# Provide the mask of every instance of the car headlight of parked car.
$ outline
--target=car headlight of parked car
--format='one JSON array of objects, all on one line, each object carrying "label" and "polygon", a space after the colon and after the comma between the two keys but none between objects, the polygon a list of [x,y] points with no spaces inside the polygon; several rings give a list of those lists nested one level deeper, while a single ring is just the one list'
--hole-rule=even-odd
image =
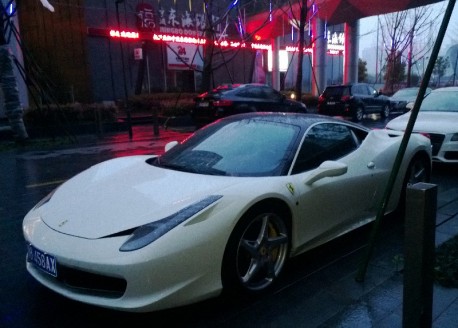
[{"label": "car headlight of parked car", "polygon": [[42,199],[35,205],[34,210],[38,209],[39,208],[49,202],[54,194],[57,190],[57,188],[56,188],[47,195]]},{"label": "car headlight of parked car", "polygon": [[165,218],[136,228],[129,239],[118,249],[123,252],[138,250],[150,244],[177,226],[220,199],[223,196],[217,195],[213,195],[207,197],[204,199],[188,206],[173,214]]},{"label": "car headlight of parked car", "polygon": [[458,141],[458,133],[456,133],[452,135],[451,140],[452,141]]}]

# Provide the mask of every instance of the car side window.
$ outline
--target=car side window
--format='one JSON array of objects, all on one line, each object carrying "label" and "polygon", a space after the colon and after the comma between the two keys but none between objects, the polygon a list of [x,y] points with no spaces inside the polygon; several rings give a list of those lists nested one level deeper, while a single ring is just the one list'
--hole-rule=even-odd
[{"label": "car side window", "polygon": [[367,86],[365,85],[361,85],[359,86],[360,90],[360,94],[363,95],[367,96],[371,94]]},{"label": "car side window", "polygon": [[374,96],[378,95],[377,89],[376,91],[373,87],[369,86],[367,86],[368,90],[369,90],[369,94],[373,95]]},{"label": "car side window", "polygon": [[239,96],[247,98],[263,98],[263,93],[261,89],[262,88],[254,87],[249,87],[244,90],[240,91]]},{"label": "car side window", "polygon": [[358,146],[358,142],[350,128],[342,124],[328,123],[323,123],[314,126],[307,132],[300,149],[291,174],[295,174],[316,168],[326,160],[336,160],[354,151]]},{"label": "car side window", "polygon": [[277,101],[281,99],[281,93],[273,89],[267,87],[263,87],[263,89],[264,95],[266,99],[273,100]]},{"label": "car side window", "polygon": [[359,85],[356,85],[352,87],[353,94],[356,95],[365,95],[366,93],[364,89]]}]

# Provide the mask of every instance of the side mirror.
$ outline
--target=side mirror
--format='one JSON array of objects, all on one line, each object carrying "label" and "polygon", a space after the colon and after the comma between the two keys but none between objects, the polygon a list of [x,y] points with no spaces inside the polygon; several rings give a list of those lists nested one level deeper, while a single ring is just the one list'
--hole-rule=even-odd
[{"label": "side mirror", "polygon": [[176,146],[179,142],[177,141],[172,141],[170,142],[168,142],[165,146],[164,148],[166,153],[168,151],[171,149]]},{"label": "side mirror", "polygon": [[332,177],[339,176],[345,174],[348,170],[348,166],[344,163],[333,161],[325,161],[316,169],[309,175],[305,181],[305,185],[311,185],[315,182],[323,178],[328,177]]},{"label": "side mirror", "polygon": [[414,106],[414,102],[410,102],[406,104],[406,108],[408,111],[412,110]]}]

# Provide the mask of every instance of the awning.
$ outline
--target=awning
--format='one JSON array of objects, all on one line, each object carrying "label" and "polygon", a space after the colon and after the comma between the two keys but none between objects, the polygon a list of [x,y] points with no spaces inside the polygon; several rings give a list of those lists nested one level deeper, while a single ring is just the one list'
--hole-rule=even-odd
[{"label": "awning", "polygon": [[[317,9],[316,15],[323,20],[332,25],[350,22],[366,17],[390,13],[409,9],[439,2],[444,0],[316,0],[315,2]],[[269,13],[268,11],[254,15],[248,18],[246,26],[248,32],[259,39],[265,40],[282,35],[287,34],[291,28],[290,20],[299,19],[300,5],[296,0],[291,6],[288,4]]]}]

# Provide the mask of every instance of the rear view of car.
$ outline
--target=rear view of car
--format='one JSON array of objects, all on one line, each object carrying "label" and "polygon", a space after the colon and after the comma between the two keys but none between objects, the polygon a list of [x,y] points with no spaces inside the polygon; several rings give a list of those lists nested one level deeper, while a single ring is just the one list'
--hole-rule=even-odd
[{"label": "rear view of car", "polygon": [[318,102],[318,113],[323,115],[348,117],[357,122],[360,122],[363,118],[365,114],[375,113],[379,114],[383,118],[389,117],[390,111],[390,103],[389,98],[381,94],[368,84],[362,83],[355,83],[353,84],[328,86],[320,96]]}]

